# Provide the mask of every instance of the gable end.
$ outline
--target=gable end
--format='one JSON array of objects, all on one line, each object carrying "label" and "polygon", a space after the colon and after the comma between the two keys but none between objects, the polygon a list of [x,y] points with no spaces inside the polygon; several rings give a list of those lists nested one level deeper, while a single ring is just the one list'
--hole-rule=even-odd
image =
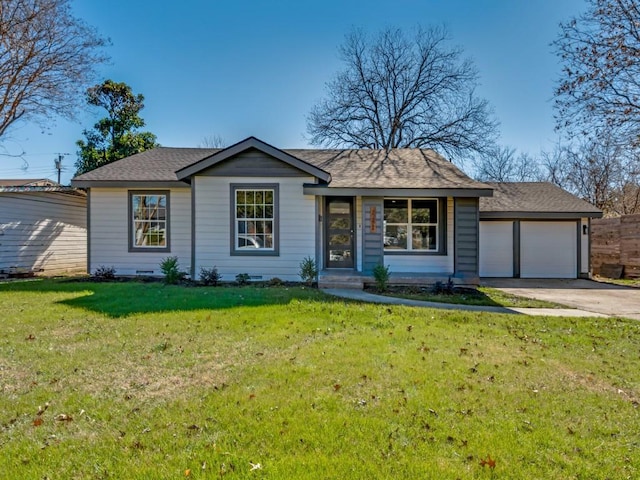
[{"label": "gable end", "polygon": [[176,175],[179,180],[183,180],[207,170],[232,158],[237,157],[244,152],[253,150],[257,150],[267,156],[277,160],[292,167],[326,182],[330,180],[331,177],[329,173],[260,140],[254,137],[250,137],[242,141],[195,163],[186,167],[176,171]]},{"label": "gable end", "polygon": [[196,175],[207,176],[259,177],[307,177],[310,175],[289,164],[275,158],[257,149],[251,148],[223,161],[201,171]]}]

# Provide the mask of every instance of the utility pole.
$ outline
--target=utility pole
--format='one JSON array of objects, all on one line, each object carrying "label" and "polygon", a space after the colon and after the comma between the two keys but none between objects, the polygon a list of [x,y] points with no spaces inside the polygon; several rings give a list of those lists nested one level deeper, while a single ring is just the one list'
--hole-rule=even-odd
[{"label": "utility pole", "polygon": [[62,164],[63,156],[68,155],[70,155],[67,153],[58,153],[58,155],[57,159],[54,159],[55,168],[57,171],[57,183],[60,184],[61,180],[61,176]]},{"label": "utility pole", "polygon": [[61,180],[62,161],[62,157],[63,158],[61,154],[59,154],[57,159],[54,159],[55,167],[57,171],[57,183],[60,184]]}]

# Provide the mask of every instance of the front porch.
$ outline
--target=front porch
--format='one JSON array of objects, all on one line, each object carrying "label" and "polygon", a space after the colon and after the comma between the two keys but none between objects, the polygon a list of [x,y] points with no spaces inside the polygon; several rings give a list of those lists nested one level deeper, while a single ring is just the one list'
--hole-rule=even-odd
[{"label": "front porch", "polygon": [[[319,272],[318,279],[318,288],[351,289],[363,289],[365,285],[375,284],[375,280],[373,275],[346,269],[344,270],[323,270]],[[389,285],[405,285],[423,286],[432,285],[438,282],[446,283],[450,279],[456,286],[466,286],[477,287],[479,280],[477,277],[457,278],[452,275],[444,273],[416,273],[390,272]]]}]

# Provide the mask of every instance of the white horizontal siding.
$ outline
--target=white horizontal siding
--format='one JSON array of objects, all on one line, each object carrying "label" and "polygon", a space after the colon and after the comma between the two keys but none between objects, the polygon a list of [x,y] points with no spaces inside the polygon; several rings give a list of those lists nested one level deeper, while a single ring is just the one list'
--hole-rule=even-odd
[{"label": "white horizontal siding", "polygon": [[65,273],[83,272],[86,268],[86,197],[53,192],[17,192],[15,193],[0,193],[0,270],[9,270],[13,268],[26,271],[41,270],[47,275],[55,275]]},{"label": "white horizontal siding", "polygon": [[454,215],[453,198],[447,198],[447,254],[445,255],[384,255],[384,264],[389,267],[390,271],[394,273],[438,273],[453,274],[454,270]]},{"label": "white horizontal siding", "polygon": [[580,222],[581,249],[580,268],[580,273],[585,276],[590,274],[590,241],[590,237],[589,218],[582,218]]},{"label": "white horizontal siding", "polygon": [[175,188],[169,190],[169,233],[170,251],[129,251],[129,190],[125,188],[91,188],[90,193],[90,269],[92,273],[100,266],[113,267],[118,275],[134,275],[144,272],[153,275],[162,275],[159,266],[162,260],[170,256],[177,256],[181,270],[189,272],[191,261],[191,190],[187,188]]},{"label": "white horizontal siding", "polygon": [[[315,258],[315,197],[303,195],[303,184],[313,182],[313,177],[281,177],[277,178],[237,177],[210,177],[198,176],[193,179],[196,191],[195,274],[197,278],[201,268],[217,267],[224,281],[233,281],[237,274],[244,273],[264,279],[276,277],[286,281],[299,281],[298,271],[301,261],[306,257]],[[251,184],[279,184],[279,256],[231,256],[231,187],[232,183]]]}]

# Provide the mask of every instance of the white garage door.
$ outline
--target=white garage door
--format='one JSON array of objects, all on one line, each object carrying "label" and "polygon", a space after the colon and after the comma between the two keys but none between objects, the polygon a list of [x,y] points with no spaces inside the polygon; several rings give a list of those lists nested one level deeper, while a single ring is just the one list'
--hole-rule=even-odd
[{"label": "white garage door", "polygon": [[513,222],[509,221],[482,221],[480,224],[480,237],[479,272],[481,277],[513,277]]},{"label": "white garage door", "polygon": [[575,222],[521,222],[520,236],[521,278],[577,278],[577,228]]}]

